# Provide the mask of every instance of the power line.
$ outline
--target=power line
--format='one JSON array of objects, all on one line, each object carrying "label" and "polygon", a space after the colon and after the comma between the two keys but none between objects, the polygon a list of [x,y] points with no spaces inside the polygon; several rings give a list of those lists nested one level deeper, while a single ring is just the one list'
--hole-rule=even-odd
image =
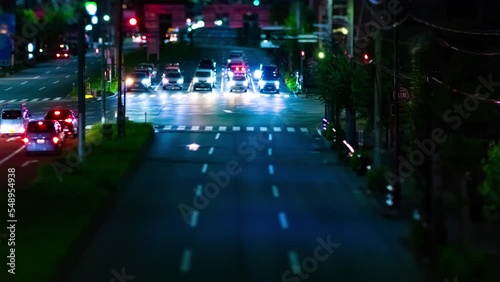
[{"label": "power line", "polygon": [[486,98],[477,93],[475,94],[466,93],[466,92],[453,88],[438,79],[433,77],[429,77],[429,79],[434,81],[438,83],[443,86],[449,90],[454,93],[462,94],[462,95],[466,96],[479,100],[495,104],[496,105],[500,105],[500,100]]},{"label": "power line", "polygon": [[449,32],[461,34],[475,35],[490,36],[500,36],[500,31],[496,30],[467,31],[454,29],[449,28],[434,24],[419,18],[413,15],[412,14],[411,18],[416,21],[420,23],[434,28],[437,29]]},{"label": "power line", "polygon": [[500,54],[500,52],[491,52],[483,51],[485,52],[467,50],[457,47],[442,39],[438,37],[435,37],[438,42],[442,45],[450,48],[456,51],[464,53],[473,55],[486,56],[499,56]]}]

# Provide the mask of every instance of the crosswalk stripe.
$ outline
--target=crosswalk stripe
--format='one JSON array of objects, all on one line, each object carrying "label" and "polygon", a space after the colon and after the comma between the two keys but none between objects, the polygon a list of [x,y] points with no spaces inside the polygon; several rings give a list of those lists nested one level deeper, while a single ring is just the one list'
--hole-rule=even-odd
[{"label": "crosswalk stripe", "polygon": [[295,132],[295,129],[291,127],[287,127],[287,131],[290,132]]},{"label": "crosswalk stripe", "polygon": [[7,100],[0,100],[0,103],[3,103]]},{"label": "crosswalk stripe", "polygon": [[213,127],[211,126],[206,126],[205,129],[207,131],[212,131],[213,129]]},{"label": "crosswalk stripe", "polygon": [[173,95],[170,96],[172,97],[177,97],[177,94],[173,94]]},{"label": "crosswalk stripe", "polygon": [[51,99],[49,98],[46,98],[42,99],[42,101],[47,101]]},{"label": "crosswalk stripe", "polygon": [[131,98],[135,98],[137,96],[134,94],[127,94],[127,96]]},{"label": "crosswalk stripe", "polygon": [[179,126],[178,125],[177,130],[185,130],[186,126]]},{"label": "crosswalk stripe", "polygon": [[281,128],[279,127],[275,127],[272,129],[276,132],[281,132]]},{"label": "crosswalk stripe", "polygon": [[284,96],[285,98],[289,98],[291,96],[289,94],[285,94]]},{"label": "crosswalk stripe", "polygon": [[17,99],[13,99],[13,100],[8,101],[8,103],[13,103],[17,101]]},{"label": "crosswalk stripe", "polygon": [[199,126],[192,126],[192,128],[191,129],[196,131],[199,130]]},{"label": "crosswalk stripe", "polygon": [[40,100],[39,99],[39,98],[35,98],[30,101],[33,102]]},{"label": "crosswalk stripe", "polygon": [[226,131],[227,127],[225,126],[220,126],[219,129],[221,131]]},{"label": "crosswalk stripe", "polygon": [[57,97],[53,99],[56,100],[56,101],[61,99],[61,97]]},{"label": "crosswalk stripe", "polygon": [[156,94],[152,94],[150,95],[148,96],[150,97],[156,97]]},{"label": "crosswalk stripe", "polygon": [[309,132],[310,131],[306,128],[301,128],[301,131],[305,133]]},{"label": "crosswalk stripe", "polygon": [[146,97],[148,95],[144,94],[140,94],[140,97]]},{"label": "crosswalk stripe", "polygon": [[267,132],[267,127],[260,127],[260,131]]},{"label": "crosswalk stripe", "polygon": [[23,99],[18,102],[22,102],[21,103],[28,101],[28,99]]},{"label": "crosswalk stripe", "polygon": [[247,127],[246,130],[249,131],[254,131],[254,127]]},{"label": "crosswalk stripe", "polygon": [[171,130],[172,126],[168,125],[169,126],[164,126],[163,130],[168,130],[166,131]]},{"label": "crosswalk stripe", "polygon": [[233,126],[233,131],[240,131],[240,127],[238,126]]}]

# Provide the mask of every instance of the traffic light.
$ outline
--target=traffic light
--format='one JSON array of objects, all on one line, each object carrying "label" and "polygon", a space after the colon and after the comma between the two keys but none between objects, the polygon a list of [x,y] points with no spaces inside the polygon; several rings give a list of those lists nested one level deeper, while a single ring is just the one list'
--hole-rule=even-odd
[{"label": "traffic light", "polygon": [[132,26],[136,26],[137,24],[137,19],[135,18],[130,18],[129,20],[129,24]]},{"label": "traffic light", "polygon": [[369,64],[372,63],[372,60],[369,54],[365,53],[363,56],[363,61],[365,64]]},{"label": "traffic light", "polygon": [[306,58],[305,57],[305,50],[304,52],[302,49],[301,54],[302,59]]},{"label": "traffic light", "polygon": [[97,3],[95,2],[85,2],[85,8],[88,14],[88,15],[92,16],[96,15],[97,9]]}]

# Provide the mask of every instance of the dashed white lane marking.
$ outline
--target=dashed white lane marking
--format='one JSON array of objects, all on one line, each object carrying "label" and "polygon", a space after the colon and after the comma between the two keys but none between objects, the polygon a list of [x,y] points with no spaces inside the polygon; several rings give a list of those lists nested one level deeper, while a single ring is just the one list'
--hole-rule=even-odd
[{"label": "dashed white lane marking", "polygon": [[292,127],[287,127],[287,131],[290,132],[295,132],[295,129]]},{"label": "dashed white lane marking", "polygon": [[10,159],[21,151],[27,146],[24,145],[20,147],[20,148],[13,152],[9,155],[1,160],[0,161],[0,165],[1,165]]},{"label": "dashed white lane marking", "polygon": [[249,131],[254,131],[254,127],[247,127],[246,130]]},{"label": "dashed white lane marking", "polygon": [[37,79],[41,76],[35,76],[34,79]]},{"label": "dashed white lane marking", "polygon": [[212,131],[213,130],[213,126],[206,126],[205,129],[207,131]]},{"label": "dashed white lane marking", "polygon": [[65,78],[69,78],[70,76],[71,75],[66,75]]},{"label": "dashed white lane marking", "polygon": [[168,125],[169,126],[164,126],[163,130],[167,130],[165,131],[171,130],[172,126]]},{"label": "dashed white lane marking", "polygon": [[281,132],[281,128],[279,127],[275,127],[272,129],[276,132]]},{"label": "dashed white lane marking", "polygon": [[191,267],[192,252],[193,251],[189,249],[185,249],[182,254],[182,256],[180,266],[180,271],[184,273],[189,272]]},{"label": "dashed white lane marking", "polygon": [[226,131],[227,127],[225,126],[220,126],[219,129],[221,131]]},{"label": "dashed white lane marking", "polygon": [[43,87],[39,88],[39,90],[42,90],[46,88],[44,85]]},{"label": "dashed white lane marking", "polygon": [[55,84],[59,83],[59,80],[55,81],[52,83]]},{"label": "dashed white lane marking", "polygon": [[3,91],[8,91],[12,89],[12,87],[8,87],[10,88],[7,88]]},{"label": "dashed white lane marking", "polygon": [[8,101],[8,103],[15,103],[13,102],[17,101],[17,99],[13,99],[13,100]]},{"label": "dashed white lane marking", "polygon": [[220,135],[220,133],[217,133],[215,137],[216,140],[219,139]]},{"label": "dashed white lane marking", "polygon": [[60,67],[56,67],[56,69],[60,69]]},{"label": "dashed white lane marking", "polygon": [[28,101],[28,99],[23,99],[18,102],[22,102],[21,103]]},{"label": "dashed white lane marking", "polygon": [[204,173],[206,173],[208,169],[208,164],[203,164],[201,172]]},{"label": "dashed white lane marking", "polygon": [[272,192],[274,197],[277,198],[279,198],[279,191],[277,186],[275,185],[274,185],[270,188],[272,188]]},{"label": "dashed white lane marking", "polygon": [[269,174],[272,175],[274,174],[274,169],[273,165],[269,165]]},{"label": "dashed white lane marking", "polygon": [[271,156],[272,154],[272,148],[268,148],[268,155]]},{"label": "dashed white lane marking", "polygon": [[200,184],[198,184],[194,191],[196,196],[200,197],[202,194],[202,185]]},{"label": "dashed white lane marking", "polygon": [[192,126],[192,128],[191,129],[195,131],[199,130],[199,126]]},{"label": "dashed white lane marking", "polygon": [[50,100],[50,98],[43,98],[42,101],[46,101]]},{"label": "dashed white lane marking", "polygon": [[0,104],[4,103],[6,100],[0,100]]},{"label": "dashed white lane marking", "polygon": [[20,84],[23,85],[29,82],[27,81],[25,81]]},{"label": "dashed white lane marking", "polygon": [[56,101],[61,99],[63,97],[57,97],[52,100],[56,100]]},{"label": "dashed white lane marking", "polygon": [[281,229],[288,229],[288,223],[286,215],[284,212],[280,212],[278,215],[281,227],[283,228]]},{"label": "dashed white lane marking", "polygon": [[212,155],[214,151],[214,147],[211,147],[209,150],[208,154],[211,155]]},{"label": "dashed white lane marking", "polygon": [[300,128],[301,132],[306,133],[310,131],[306,128],[301,128],[301,130]]},{"label": "dashed white lane marking", "polygon": [[287,254],[288,256],[290,267],[293,273],[296,274],[301,274],[301,268],[299,260],[299,257],[296,251],[289,251]]},{"label": "dashed white lane marking", "polygon": [[30,101],[33,102],[40,100],[39,99],[39,98],[35,98]]},{"label": "dashed white lane marking", "polygon": [[179,126],[178,125],[177,130],[185,130],[186,126]]},{"label": "dashed white lane marking", "polygon": [[270,141],[272,141],[272,134],[269,134],[268,139]]},{"label": "dashed white lane marking", "polygon": [[46,74],[48,74],[52,71],[47,71]]},{"label": "dashed white lane marking", "polygon": [[260,131],[265,132],[267,132],[267,127],[260,127]]},{"label": "dashed white lane marking", "polygon": [[156,97],[156,94],[152,94],[150,95],[148,96],[150,97]]},{"label": "dashed white lane marking", "polygon": [[240,127],[238,126],[233,126],[233,131],[240,131]]},{"label": "dashed white lane marking", "polygon": [[191,213],[191,215],[190,226],[192,227],[196,227],[198,221],[199,211],[195,210]]}]

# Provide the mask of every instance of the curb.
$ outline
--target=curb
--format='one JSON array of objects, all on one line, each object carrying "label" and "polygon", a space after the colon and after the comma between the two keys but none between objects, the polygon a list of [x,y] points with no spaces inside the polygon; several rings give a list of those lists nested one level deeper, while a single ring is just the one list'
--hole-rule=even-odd
[{"label": "curb", "polygon": [[154,129],[152,128],[149,138],[138,152],[131,164],[125,171],[123,178],[116,184],[117,189],[112,190],[108,198],[103,201],[100,207],[93,216],[89,224],[72,244],[67,253],[63,258],[56,266],[55,271],[50,281],[69,281],[87,247],[107,219],[114,207],[116,202],[124,191],[119,187],[123,187],[130,179],[134,175],[133,171],[138,167],[141,162],[145,157],[145,154],[154,140]]}]

